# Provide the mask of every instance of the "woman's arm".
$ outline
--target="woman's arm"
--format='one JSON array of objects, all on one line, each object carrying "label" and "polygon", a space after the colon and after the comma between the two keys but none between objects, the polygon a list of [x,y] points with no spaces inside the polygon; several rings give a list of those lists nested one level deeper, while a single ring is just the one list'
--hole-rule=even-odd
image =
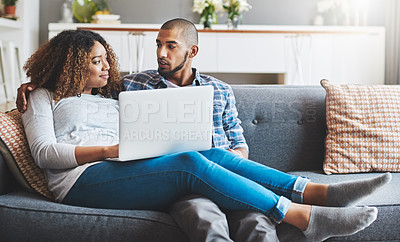
[{"label": "woman's arm", "polygon": [[57,143],[54,131],[54,120],[52,107],[53,105],[52,97],[51,93],[44,89],[37,89],[30,94],[27,111],[23,114],[22,119],[27,139],[35,162],[39,167],[49,169],[69,169],[85,163],[103,160],[106,158],[113,158],[118,156],[118,145],[110,146],[79,146],[63,143]]},{"label": "woman's arm", "polygon": [[77,166],[77,163],[75,159],[74,152],[75,146],[70,144],[58,144],[54,132],[54,121],[52,108],[54,104],[52,94],[44,88],[38,88],[29,95],[28,107],[26,111],[22,116],[22,120],[24,127],[24,129],[31,152],[33,158],[35,162],[39,167],[47,169],[69,169]]},{"label": "woman's arm", "polygon": [[78,165],[80,165],[91,162],[96,161],[103,160],[107,158],[117,158],[118,156],[118,151],[119,145],[117,144],[118,145],[108,146],[76,146],[75,149],[75,155]]}]

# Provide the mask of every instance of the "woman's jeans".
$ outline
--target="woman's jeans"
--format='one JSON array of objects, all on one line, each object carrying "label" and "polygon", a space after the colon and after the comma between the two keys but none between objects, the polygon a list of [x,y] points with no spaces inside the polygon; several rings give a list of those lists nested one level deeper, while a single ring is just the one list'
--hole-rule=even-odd
[{"label": "woman's jeans", "polygon": [[268,216],[278,223],[282,221],[292,201],[302,203],[302,196],[308,180],[304,178],[284,173],[238,156],[228,151],[214,148],[210,150],[199,152],[187,152],[163,156],[156,158],[125,162],[115,162],[105,161],[89,167],[82,174],[64,199],[63,203],[75,205],[102,208],[157,210],[167,209],[175,201],[186,194],[199,194],[209,198],[223,209],[236,210],[250,210],[260,212]]}]

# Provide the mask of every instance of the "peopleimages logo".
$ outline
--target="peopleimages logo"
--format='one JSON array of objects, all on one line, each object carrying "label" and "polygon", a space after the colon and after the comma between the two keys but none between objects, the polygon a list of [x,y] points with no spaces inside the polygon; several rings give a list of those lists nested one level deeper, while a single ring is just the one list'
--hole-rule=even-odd
[{"label": "peopleimages logo", "polygon": [[163,129],[145,130],[139,130],[126,130],[123,135],[122,139],[128,140],[139,141],[155,141],[153,140],[162,141],[167,141],[169,140],[184,141],[207,140],[210,134],[210,131],[204,130],[170,130],[166,129],[162,130]]},{"label": "peopleimages logo", "polygon": [[288,123],[307,124],[311,124],[316,123],[318,115],[317,114],[317,105],[316,101],[312,100],[305,100],[301,102],[299,101],[289,101],[259,102],[255,103],[255,108],[258,114],[259,113],[263,115],[258,118],[257,122],[276,123]]},{"label": "peopleimages logo", "polygon": [[139,102],[131,101],[120,107],[121,116],[120,121],[123,127],[121,129],[120,139],[135,141],[185,141],[206,140],[210,138],[211,129],[204,129],[204,126],[212,124],[212,105],[208,105],[199,100],[180,100],[182,101],[168,102],[145,101]]},{"label": "peopleimages logo", "polygon": [[141,103],[136,102],[132,101],[133,102],[128,103],[122,107],[120,107],[123,114],[121,118],[121,122],[132,123],[138,122],[147,123],[151,123],[149,122],[158,123],[207,123],[212,121],[212,117],[209,113],[208,107],[200,101],[179,101],[176,106],[168,103],[167,101],[162,103],[157,102],[153,101],[145,101]]}]

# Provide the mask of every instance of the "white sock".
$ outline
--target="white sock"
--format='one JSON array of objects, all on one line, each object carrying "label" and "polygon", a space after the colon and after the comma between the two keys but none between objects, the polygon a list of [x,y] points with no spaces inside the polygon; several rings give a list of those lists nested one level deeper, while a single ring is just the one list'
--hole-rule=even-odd
[{"label": "white sock", "polygon": [[339,236],[346,236],[354,234],[364,229],[376,220],[378,211],[376,207],[363,207],[341,208],[324,207],[316,206],[312,206],[309,224],[307,228],[303,233],[310,241],[322,241],[330,237]]},{"label": "white sock", "polygon": [[384,174],[373,178],[346,182],[338,183],[329,185],[328,190],[327,197],[326,206],[333,207],[338,207],[353,206],[362,199],[367,196],[373,193],[377,190],[390,182],[393,176],[389,173]]}]

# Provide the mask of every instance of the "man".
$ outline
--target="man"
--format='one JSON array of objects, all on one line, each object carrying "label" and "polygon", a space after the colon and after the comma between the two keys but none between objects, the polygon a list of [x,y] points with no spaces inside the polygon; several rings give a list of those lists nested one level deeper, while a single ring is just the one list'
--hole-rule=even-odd
[{"label": "man", "polygon": [[[227,84],[213,77],[200,74],[192,65],[192,61],[199,51],[197,30],[193,23],[183,19],[173,19],[163,24],[156,38],[158,71],[152,70],[125,76],[122,80],[127,91],[133,90],[167,88],[177,88],[187,86],[212,85],[214,88],[213,127],[213,146],[226,149],[244,158],[248,158],[248,148],[243,135],[243,130],[238,119],[234,96],[231,87]],[[194,241],[209,241],[213,240],[224,241],[231,241],[225,216],[213,202],[204,197],[190,196],[176,202],[172,208],[170,213],[183,231]],[[273,225],[266,216],[253,212],[228,212],[228,218],[230,222],[231,236],[235,241],[273,241],[277,239]]]},{"label": "man", "polygon": [[[173,19],[163,24],[156,38],[158,70],[151,70],[125,76],[122,80],[127,91],[164,88],[178,88],[186,86],[213,85],[214,89],[213,123],[214,122],[212,143],[214,147],[224,148],[242,157],[248,158],[248,147],[243,135],[243,130],[238,119],[234,96],[231,87],[227,84],[213,77],[200,74],[196,69],[192,68],[192,61],[199,51],[197,30],[192,22],[182,19]],[[209,199],[198,196],[188,196],[178,201],[172,206],[170,213],[182,230],[190,237],[191,241],[238,241],[277,241],[274,225],[266,216],[255,212],[227,212],[227,216]],[[25,93],[34,89],[34,87],[24,83],[18,90],[17,108],[23,112],[26,108]]]}]

